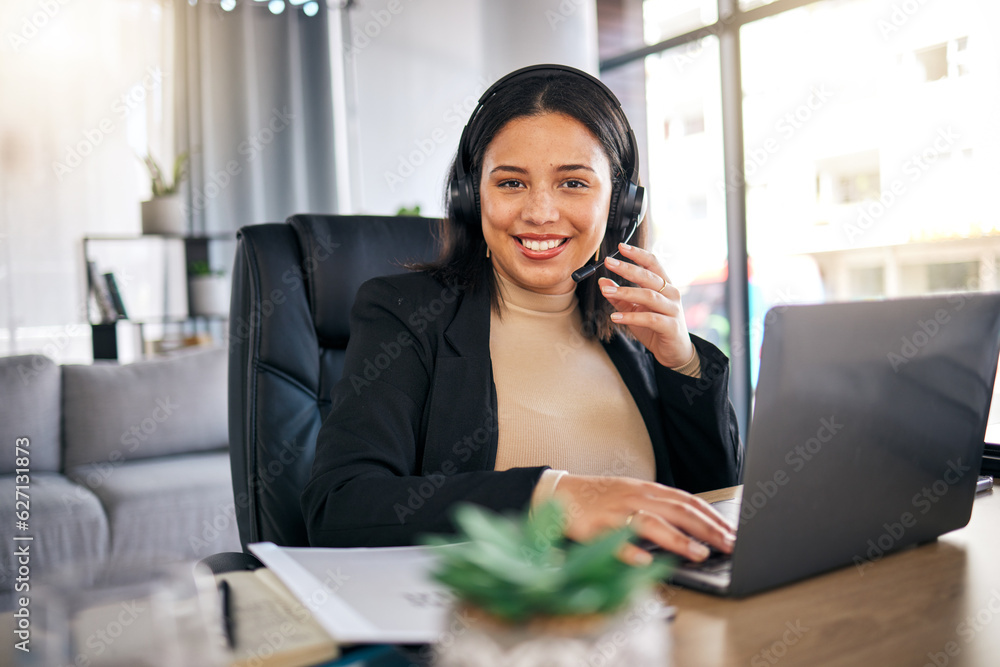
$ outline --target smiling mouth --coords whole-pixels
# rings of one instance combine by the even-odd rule
[[[568,237],[547,239],[530,239],[519,237],[515,237],[522,246],[529,250],[537,252],[551,250],[564,244],[568,239]]]

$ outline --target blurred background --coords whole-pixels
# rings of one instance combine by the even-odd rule
[[[149,154],[166,167],[186,155],[188,175],[180,186],[187,236],[204,241],[201,252],[213,271],[229,272],[236,228],[303,212],[395,214],[402,209],[440,216],[445,173],[464,124],[483,89],[511,69],[538,62],[564,62],[596,73],[619,95],[638,135],[656,251],[681,287],[690,329],[720,345],[733,359],[733,395],[742,416],[749,413],[766,308],[788,304],[997,289],[1000,218],[988,201],[999,181],[1000,53],[991,31],[1000,23],[997,4],[980,0],[514,0],[507,2],[440,0],[5,0],[0,13],[0,355],[42,352],[60,362],[91,361],[95,306],[89,293],[87,260],[114,273],[141,338],[166,340],[173,329],[225,340],[225,316],[198,317],[186,299],[183,239],[142,234],[140,203],[151,196],[150,176],[140,157]]]

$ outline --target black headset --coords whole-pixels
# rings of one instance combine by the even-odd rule
[[[469,142],[470,132],[481,110],[506,87],[525,77],[542,77],[573,76],[581,78],[592,84],[606,95],[618,110],[627,129],[630,157],[628,163],[621,166],[628,179],[616,178],[612,193],[608,224],[609,231],[622,232],[632,223],[633,227],[626,238],[627,243],[646,214],[647,201],[644,188],[639,183],[639,163],[637,142],[633,131],[618,99],[611,90],[596,77],[575,68],[556,64],[543,64],[521,68],[501,78],[484,92],[463,131],[460,139],[456,164],[456,178],[450,183],[449,194],[451,216],[459,223],[465,225],[479,225],[481,221],[480,204],[475,176],[470,173],[471,159]]]

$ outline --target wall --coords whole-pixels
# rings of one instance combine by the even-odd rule
[[[593,0],[528,0],[457,2],[450,0],[376,0],[357,3],[344,20],[345,42],[344,62],[348,69],[348,104],[351,108],[351,200],[344,211],[392,215],[402,206],[420,205],[422,215],[441,216],[445,174],[453,158],[463,127],[483,91],[500,76],[525,65],[548,62],[567,64],[597,73],[596,11]]]

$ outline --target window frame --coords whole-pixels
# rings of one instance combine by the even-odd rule
[[[746,186],[743,145],[744,141],[740,29],[750,23],[819,2],[824,0],[779,0],[745,11],[740,9],[739,0],[718,0],[718,20],[714,23],[641,48],[631,50],[600,60],[599,71],[603,75],[652,55],[695,42],[713,34],[719,42],[723,130],[724,174],[738,174],[738,178],[726,178],[726,221],[729,271],[726,281],[726,301],[730,325],[730,395],[743,438],[747,437],[753,396],[751,362],[748,263],[746,212]]]

